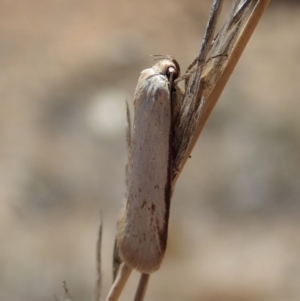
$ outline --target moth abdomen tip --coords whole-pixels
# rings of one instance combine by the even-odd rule
[[[155,272],[159,269],[164,257],[165,250],[160,244],[160,240],[157,240],[156,234],[148,232],[138,233],[126,235],[126,226],[118,232],[117,243],[119,250],[120,255],[123,261],[130,267],[135,269],[140,272],[148,274]]]

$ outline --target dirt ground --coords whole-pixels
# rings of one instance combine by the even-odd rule
[[[174,1],[58,0],[0,0],[0,93],[1,97],[0,120],[0,300],[21,301],[53,300],[62,294],[61,281],[66,280],[74,301],[91,300],[95,278],[95,247],[101,209],[104,217],[102,258],[103,262],[103,297],[107,294],[112,278],[112,253],[116,222],[125,194],[124,167],[126,156],[125,133],[125,99],[131,100],[140,71],[152,65],[150,54],[171,54],[180,62],[182,70],[196,57],[212,1]],[[168,249],[162,268],[151,277],[146,300],[260,301],[300,301],[300,117],[300,34],[300,6],[277,0],[269,8],[255,32],[195,148],[177,184],[171,206]],[[134,273],[120,300],[132,300],[139,274]]]

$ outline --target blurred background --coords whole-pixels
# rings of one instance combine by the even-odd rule
[[[174,1],[58,0],[0,0],[0,7],[0,300],[21,301],[53,300],[62,294],[61,281],[66,280],[74,301],[91,300],[95,278],[95,249],[100,213],[102,209],[104,222],[102,254],[103,266],[103,296],[107,295],[112,279],[111,264],[116,222],[125,194],[124,169],[126,158],[125,129],[125,99],[131,102],[140,71],[152,65],[150,54],[171,54],[180,62],[183,72],[197,55],[212,1]],[[169,237],[167,254],[161,269],[151,277],[145,300],[261,301],[300,301],[300,152],[300,101],[300,34],[299,1],[273,1],[256,30],[200,138],[177,184],[171,206]],[[139,275],[134,273],[121,300],[132,300]]]

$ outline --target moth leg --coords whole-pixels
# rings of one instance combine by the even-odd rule
[[[173,91],[171,91],[172,112],[172,124],[175,125],[180,113],[182,105],[183,105],[184,91],[182,88],[177,85],[175,85]]]
[[[228,59],[228,54],[226,53],[222,53],[220,54],[219,54],[209,57],[207,61],[205,61],[205,64],[209,62],[213,59],[220,57],[227,57]]]
[[[199,59],[199,57],[197,57],[197,58],[193,60],[193,61],[188,67],[186,72],[189,73],[190,73],[193,68],[196,64],[201,65],[205,62],[204,61]]]
[[[177,78],[174,82],[174,83],[176,86],[179,82],[184,80],[185,82],[185,87],[187,86],[189,78],[190,78],[192,74],[198,70],[199,70],[199,66],[200,67],[205,63],[204,61],[200,62],[199,58],[197,56],[197,58],[193,60],[193,62],[189,65],[185,74]],[[194,68],[197,63],[198,66],[195,68]],[[199,61],[200,63],[198,63]]]
[[[197,58],[189,65],[185,74],[177,78],[174,82],[174,84],[179,84],[177,83],[184,80],[185,82],[185,86],[187,86],[188,81],[192,74],[199,70],[199,68],[208,63],[212,60],[219,57],[228,57],[228,54],[226,53],[221,53],[223,54],[219,54],[209,57],[206,61],[202,61]],[[194,69],[195,65],[199,62],[199,65],[195,68]]]

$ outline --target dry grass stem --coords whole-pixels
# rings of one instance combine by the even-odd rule
[[[147,274],[142,273],[140,277],[140,278],[137,290],[135,296],[134,301],[143,301],[146,291],[150,276],[151,275]]]
[[[66,281],[63,281],[62,284],[63,289],[64,293],[63,299],[61,300],[66,301],[72,301],[71,297],[69,295],[69,289],[68,289]]]
[[[117,275],[113,284],[109,291],[108,295],[105,300],[108,301],[114,301],[118,300],[119,297],[131,273],[132,269],[128,267],[125,263],[122,263],[119,268]]]
[[[96,248],[96,281],[95,286],[94,301],[100,301],[101,297],[102,276],[101,269],[101,256],[102,236],[102,230],[103,226],[102,217],[102,212],[100,212],[100,221],[98,235],[97,243]]]
[[[246,46],[259,21],[269,4],[271,0],[258,0],[249,18],[243,28],[235,44],[233,45],[231,53],[228,58],[228,60],[223,72],[218,81],[218,84],[214,88],[211,93],[208,97],[202,112],[202,116],[201,120],[198,125],[194,136],[188,149],[187,154],[190,154],[200,135],[202,130],[208,119],[223,90],[225,87],[234,69]],[[188,158],[188,155],[183,162],[182,169]],[[242,8],[246,7],[243,4]],[[241,14],[240,18],[244,16]],[[234,17],[235,21],[237,19]]]
[[[175,126],[175,158],[174,167],[173,188],[204,126],[213,108],[220,96],[243,51],[263,13],[271,0],[262,0],[254,1],[245,0],[234,2],[220,31],[214,36],[216,26],[222,5],[223,1],[214,1],[210,15],[210,19],[208,23],[199,54],[195,61],[191,64],[187,71],[192,73],[186,83],[186,89],[182,108],[180,114],[180,118]],[[251,5],[255,5],[251,15],[250,12]],[[220,56],[211,60],[211,57],[222,54]],[[228,56],[221,56],[225,54]]]

